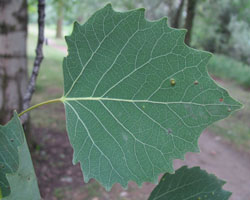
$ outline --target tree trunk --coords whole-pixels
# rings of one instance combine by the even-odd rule
[[[185,39],[185,43],[188,45],[190,45],[191,39],[191,35],[193,23],[193,21],[195,14],[195,9],[197,0],[188,0],[187,9],[187,14],[185,22],[185,27],[187,30],[186,38]]]
[[[180,19],[182,11],[184,5],[184,1],[186,0],[181,0],[180,4],[172,21],[172,27],[175,28],[179,28]]]
[[[63,8],[63,1],[61,0],[58,1],[57,16],[57,21],[56,34],[56,38],[62,38],[63,22],[64,15]]]
[[[22,104],[23,96],[26,90],[27,84],[27,65],[26,50],[27,28],[28,15],[27,14],[27,0],[1,0],[0,5],[0,123],[4,124],[9,121],[13,114],[13,111],[16,110],[20,112],[22,108]]]

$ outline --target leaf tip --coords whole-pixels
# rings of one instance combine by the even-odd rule
[[[107,8],[112,9],[112,4],[111,3],[107,3],[104,8]]]
[[[166,17],[162,17],[161,19],[164,23],[168,23],[168,18]]]
[[[77,156],[73,156],[72,164],[75,165],[79,162],[76,157]]]
[[[237,101],[238,105],[238,109],[235,110],[243,109],[245,107],[244,104],[240,103],[242,102]]]
[[[18,117],[18,114],[16,110],[15,109],[13,113],[14,117]]]
[[[144,13],[145,13],[145,8],[138,8],[137,11]]]
[[[105,190],[108,192],[110,192],[112,188],[112,185],[104,185]],[[125,189],[129,188],[127,186],[123,187],[125,186],[121,186]]]
[[[85,183],[88,183],[90,179],[89,176],[85,175],[84,176],[83,178]]]
[[[75,27],[80,26],[79,22],[77,21],[75,21],[73,25],[74,27],[77,26]]]
[[[73,25],[73,32],[71,33],[78,32],[81,25],[76,21],[75,21]]]

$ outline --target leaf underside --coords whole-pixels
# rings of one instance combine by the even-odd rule
[[[188,168],[185,166],[179,169],[173,174],[166,173],[161,179],[160,183],[157,186],[152,192],[148,200],[179,200],[183,199],[194,200],[228,200],[231,195],[231,193],[222,189],[222,186],[226,183],[218,179],[213,175],[206,172],[206,171],[202,170],[198,167]]]
[[[82,26],[75,22],[72,34],[66,37],[68,48],[68,55],[63,61],[64,84],[64,94],[62,98],[65,105],[68,135],[74,150],[73,163],[80,162],[86,183],[91,178],[97,179],[106,189],[110,189],[114,183],[119,183],[125,188],[130,180],[140,185],[144,182],[156,182],[159,174],[165,172],[173,172],[172,161],[177,158],[183,159],[186,152],[199,152],[197,141],[203,129],[214,122],[226,117],[233,111],[240,108],[240,104],[232,99],[225,90],[216,85],[207,73],[206,66],[211,54],[206,52],[194,50],[184,44],[185,30],[179,30],[168,27],[166,18],[153,22],[144,19],[144,9],[140,9],[122,13],[114,11],[109,3],[102,9],[98,11]]]
[[[29,151],[24,135],[23,129],[16,113],[14,113],[13,119],[5,126],[0,126],[0,188],[2,195],[3,200],[12,200],[16,199],[21,200],[39,200],[41,199],[34,170]]]

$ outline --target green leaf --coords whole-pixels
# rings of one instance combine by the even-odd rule
[[[2,195],[3,200],[11,200],[15,199],[22,200],[37,200],[41,199],[34,170],[29,151],[24,134],[22,126],[16,113],[14,113],[14,117],[8,124],[4,126],[0,126],[0,184],[0,188]]]
[[[166,18],[153,22],[144,19],[144,9],[140,9],[122,13],[113,11],[110,4],[98,11],[83,25],[75,24],[71,36],[66,37],[69,55],[63,61],[64,85],[64,95],[61,99],[65,105],[67,125],[67,129],[70,141],[74,149],[73,163],[80,162],[86,183],[91,178],[97,179],[106,189],[110,189],[114,183],[119,183],[126,188],[128,181],[134,181],[140,185],[146,181],[156,181],[159,174],[165,172],[173,172],[172,161],[178,158],[183,159],[186,152],[199,152],[197,141],[203,129],[215,121],[225,118],[233,111],[242,107],[239,103],[233,100],[225,90],[216,85],[207,73],[206,66],[211,54],[206,52],[194,50],[184,44],[185,30],[179,30],[168,27]]]
[[[207,173],[206,171],[202,170],[198,167],[188,168],[185,166],[179,169],[173,174],[166,173],[161,179],[160,183],[157,186],[152,192],[148,200],[179,200],[183,199],[194,200],[227,200],[231,195],[231,193],[222,189],[222,187],[225,183],[225,182],[216,178],[216,176]]]

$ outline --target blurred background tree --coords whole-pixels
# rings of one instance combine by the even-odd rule
[[[158,19],[164,16],[168,17],[169,24],[173,27],[178,28],[184,28],[189,29],[186,38],[186,43],[197,48],[207,50],[211,52],[233,56],[235,59],[242,60],[247,63],[250,63],[248,56],[250,52],[249,35],[247,33],[250,29],[250,2],[247,0],[231,0],[233,1],[223,0],[219,1],[215,0],[154,0],[119,0],[74,0],[70,1],[64,0],[47,0],[47,25],[56,25],[56,37],[59,38],[63,36],[62,30],[65,25],[70,25],[76,20],[83,24],[87,20],[92,12],[104,6],[106,3],[111,2],[116,10],[127,10],[142,7],[146,7],[146,15],[148,19],[153,20]],[[34,22],[34,18],[35,12],[29,9],[31,22]]]
[[[193,40],[192,45],[196,47],[204,49],[214,53],[224,54],[249,64],[250,62],[249,56],[250,52],[250,1],[246,0],[234,0],[230,1],[224,0],[219,1],[213,0],[205,0],[203,1],[199,1],[196,11],[197,16],[196,16],[194,24]]]
[[[11,118],[14,109],[20,112],[22,108],[22,104],[23,96],[26,90],[27,82],[27,64],[26,49],[27,27],[28,17],[27,4],[27,0],[14,0],[16,1],[1,0],[0,5],[0,123],[3,124],[7,122]]]

